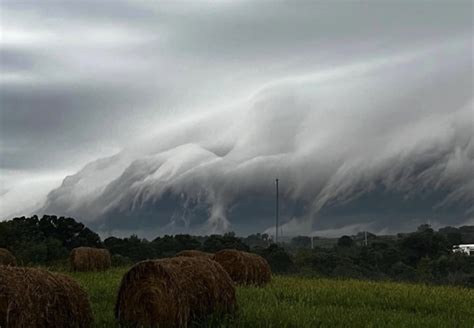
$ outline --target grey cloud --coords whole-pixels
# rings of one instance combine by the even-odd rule
[[[301,234],[371,220],[374,229],[392,228],[414,224],[424,217],[441,222],[461,222],[473,215],[471,206],[474,193],[472,172],[468,168],[474,165],[474,146],[470,59],[465,47],[456,46],[455,50],[437,49],[435,61],[444,65],[433,70],[430,53],[423,53],[400,60],[388,59],[381,64],[375,62],[358,69],[344,67],[341,74],[328,74],[322,81],[320,76],[296,77],[264,89],[232,111],[224,113],[220,111],[164,129],[149,141],[126,150],[115,157],[91,163],[83,170],[64,181],[63,186],[51,193],[42,212],[71,213],[105,230],[122,228],[129,231],[134,224],[141,230],[154,225],[162,226],[161,233],[180,232],[219,232],[233,229],[241,233],[250,233],[252,229],[265,230],[273,219],[273,183],[275,176],[281,177],[286,219],[286,234]],[[397,94],[390,92],[397,85]],[[408,75],[410,83],[403,83]]]
[[[46,60],[39,54],[32,52],[24,51],[24,50],[11,47],[2,47],[0,54],[0,70],[4,73],[18,72],[22,72],[31,70],[40,65],[42,66],[47,65]]]
[[[3,86],[0,96],[0,122],[2,143],[5,149],[1,151],[1,167],[11,169],[27,169],[60,167],[66,163],[78,160],[81,150],[95,145],[98,138],[104,142],[118,139],[117,135],[122,135],[123,140],[134,130],[134,126],[127,126],[137,119],[137,114],[133,109],[143,105],[150,101],[150,96],[145,93],[125,91],[126,87],[120,84],[98,85],[93,82],[89,84],[77,84],[71,83],[30,85],[26,93],[23,85]],[[119,119],[123,116],[127,116],[126,120]]]
[[[269,7],[268,2],[239,2],[223,10],[217,6],[190,13],[184,13],[172,22],[172,37],[168,38],[167,47],[174,48],[192,57],[199,56],[215,63],[241,61],[271,63],[277,58],[310,59],[316,57],[328,60],[328,56],[341,60],[353,59],[370,51],[373,55],[415,46],[421,46],[434,41],[452,38],[454,34],[467,36],[471,33],[472,19],[468,9],[469,3],[413,3],[409,6],[403,3],[385,2],[357,3],[343,2],[278,2]]]
[[[51,20],[72,20],[77,22],[90,21],[108,22],[113,21],[131,21],[142,22],[155,17],[156,15],[137,4],[132,1],[115,0],[113,1],[92,1],[88,0],[78,1],[71,0],[61,1],[39,0],[35,1],[23,1],[7,0],[2,2],[2,7],[10,11],[15,12],[26,18],[33,18]]]
[[[2,74],[0,84],[1,168],[40,176],[46,170],[73,172],[92,158],[110,154],[110,149],[125,149],[116,157],[93,162],[51,194],[44,208],[103,224],[102,228],[129,231],[142,224],[151,230],[156,217],[150,208],[160,207],[167,223],[162,229],[190,229],[194,222],[200,222],[202,229],[227,229],[233,227],[244,232],[253,219],[256,229],[265,230],[271,223],[257,218],[269,215],[263,207],[240,195],[250,191],[264,204],[272,186],[265,184],[278,173],[295,182],[288,192],[292,200],[288,212],[308,213],[308,208],[325,208],[335,199],[352,199],[375,181],[404,192],[412,179],[396,179],[414,174],[413,166],[431,166],[420,181],[434,187],[437,176],[448,187],[435,203],[450,204],[462,199],[465,203],[473,186],[462,182],[462,177],[471,177],[465,167],[470,161],[470,135],[465,121],[453,137],[442,122],[457,122],[461,108],[472,106],[472,1],[440,2],[367,1],[363,2],[278,2],[236,1],[223,2],[47,1],[1,1],[2,27],[6,27],[6,42],[0,45]],[[174,180],[155,186],[151,181],[157,168],[169,167]],[[168,223],[170,204],[182,205],[181,194],[188,195],[186,215],[178,211]],[[379,156],[380,164],[372,164],[373,175],[363,171],[358,161]],[[396,164],[388,180],[381,178],[389,153]],[[341,218],[321,222],[343,226],[356,218]],[[160,204],[164,186],[168,186],[173,196]],[[418,150],[404,132],[427,147]],[[96,214],[77,211],[92,203]],[[296,165],[294,171],[280,165],[281,160]],[[457,165],[464,170],[456,175],[447,168]],[[202,223],[202,211],[209,214],[208,226]],[[413,56],[423,58],[415,64],[406,64]],[[429,129],[441,133],[438,140],[429,133]],[[187,166],[186,177],[177,176]],[[108,196],[99,192],[99,188],[107,188]],[[139,211],[144,219],[134,223]],[[126,206],[135,206],[136,212],[126,210]],[[123,206],[115,206],[119,199],[124,199]],[[204,191],[195,186],[201,182]],[[106,206],[109,212],[99,214]]]

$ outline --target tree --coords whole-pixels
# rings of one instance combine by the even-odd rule
[[[311,238],[307,236],[298,236],[291,239],[291,246],[295,247],[296,248],[310,248],[311,246]]]
[[[267,248],[263,250],[261,255],[267,260],[273,272],[282,273],[286,273],[290,272],[294,270],[294,264],[292,259],[288,253],[286,252],[284,248],[276,244],[272,244]]]
[[[178,249],[175,250],[177,251],[186,250],[190,250],[199,249],[201,246],[200,242],[191,236],[187,234],[183,234],[179,235],[175,235],[174,237],[178,244]]]
[[[39,230],[47,237],[53,238],[61,241],[62,245],[69,250],[81,246],[95,247],[100,248],[102,244],[99,236],[81,223],[78,222],[71,218],[51,216],[45,215],[39,220],[38,225]]]
[[[109,250],[112,254],[116,254],[128,258],[134,262],[143,260],[156,258],[158,255],[153,244],[145,239],[141,239],[135,235],[131,235],[130,237],[122,239],[120,238],[110,237],[103,241],[105,245]]]
[[[423,224],[419,226],[418,225],[417,232],[423,233],[421,232],[426,232],[433,233],[433,230],[429,224]]]
[[[331,276],[335,268],[339,266],[349,266],[353,265],[353,261],[349,258],[336,253],[334,250],[321,250],[313,253],[311,260],[311,264],[313,269],[320,274],[328,276]]]
[[[344,235],[338,239],[337,245],[340,247],[352,247],[354,245],[354,241],[353,240],[350,236]]]
[[[256,247],[261,248],[265,248],[269,246],[270,242],[268,234],[264,233],[265,234],[256,233],[258,234],[252,234],[247,237],[242,239],[243,242],[251,248],[255,248]]]
[[[166,235],[162,237],[158,237],[152,241],[153,248],[155,249],[155,252],[161,256],[172,256],[176,253],[178,249],[182,250],[182,246],[180,245],[179,241],[174,238],[174,237],[170,235]]]
[[[431,229],[418,229],[418,231],[407,236],[401,240],[399,246],[402,254],[404,254],[406,259],[406,263],[416,268],[416,266],[422,257],[436,258],[444,254],[449,254],[451,251],[450,247],[446,239],[443,235],[436,233]]]
[[[405,264],[405,263],[399,261],[392,266],[391,271],[391,275],[394,279],[404,281],[414,281],[416,278],[416,272],[414,268]]]
[[[223,249],[235,249],[245,251],[249,251],[249,247],[245,244],[243,242],[239,237],[238,239],[232,231],[223,235],[212,235],[207,238],[204,243],[203,246],[204,251],[211,252],[216,252]]]
[[[450,247],[451,246],[458,245],[463,243],[463,236],[460,230],[456,228],[452,227],[446,227],[445,228],[441,228],[438,232],[446,237],[447,240]]]
[[[416,270],[416,273],[419,281],[428,282],[432,281],[434,277],[431,270],[431,261],[429,258],[425,257],[418,262]]]

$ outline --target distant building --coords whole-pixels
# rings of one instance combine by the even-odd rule
[[[472,256],[474,256],[474,244],[463,244],[459,245],[453,246],[453,252],[462,252]]]

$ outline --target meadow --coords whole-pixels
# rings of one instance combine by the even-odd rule
[[[308,278],[289,276],[275,276],[271,284],[264,288],[248,287],[238,287],[237,294],[239,309],[237,316],[216,326],[224,327],[354,327],[474,327],[474,290],[465,288],[402,283]],[[116,294],[122,276],[128,268],[114,268],[105,272],[85,273],[67,273],[78,281],[89,293],[95,317],[97,327],[116,327],[113,312]],[[200,326],[209,326],[206,322]]]

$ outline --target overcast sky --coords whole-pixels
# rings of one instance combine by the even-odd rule
[[[399,55],[404,55],[450,44],[463,44],[472,50],[473,9],[472,1],[269,1],[85,1],[1,0],[0,5],[1,49],[0,72],[0,216],[10,215],[20,208],[34,208],[53,187],[58,186],[64,177],[75,172],[91,160],[116,153],[168,122],[216,108],[226,108],[238,99],[249,97],[264,86],[291,77]]]

